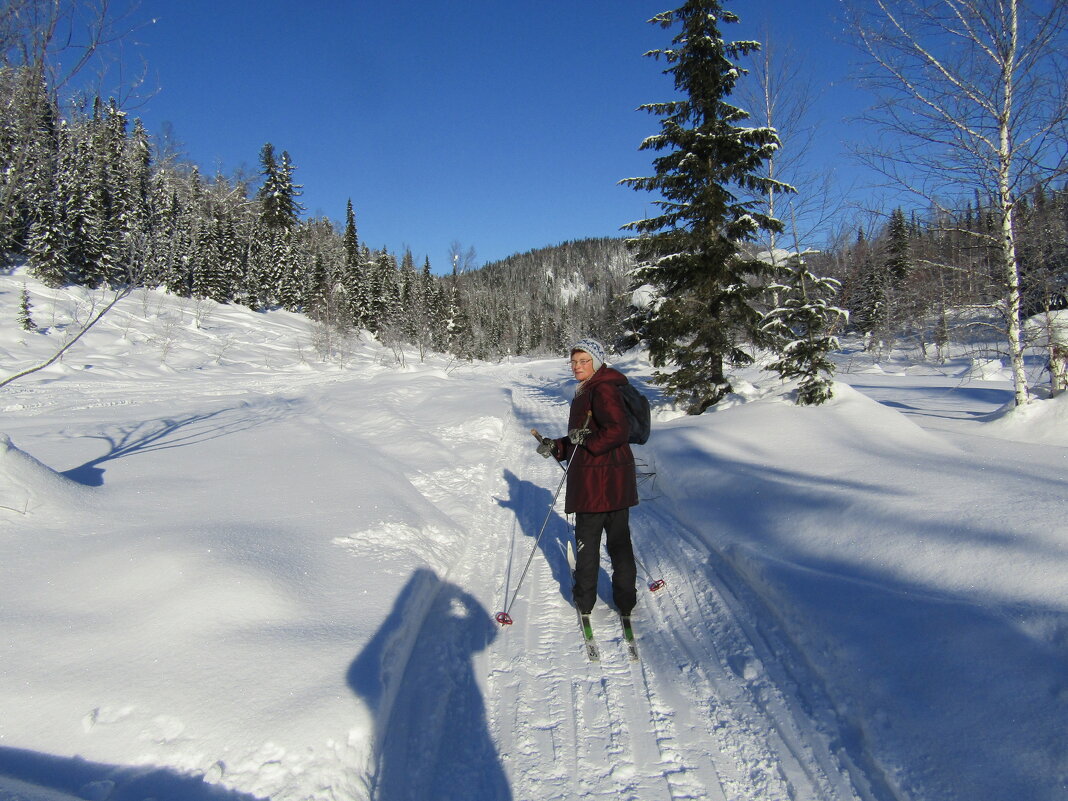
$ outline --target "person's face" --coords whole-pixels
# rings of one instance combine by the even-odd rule
[[[577,381],[581,382],[590,378],[594,373],[592,357],[587,353],[583,351],[577,351],[571,354],[570,365],[574,377]]]

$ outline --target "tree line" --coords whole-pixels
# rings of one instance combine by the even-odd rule
[[[322,326],[319,342],[327,352],[345,337],[367,330],[388,345],[414,345],[422,356],[431,350],[464,358],[497,359],[510,355],[558,353],[584,334],[613,338],[625,308],[625,290],[632,261],[620,240],[600,239],[571,242],[518,255],[474,269],[472,253],[457,252],[451,275],[435,275],[428,259],[417,266],[410,251],[397,255],[361,243],[351,200],[346,206],[343,225],[324,217],[302,219],[301,192],[291,154],[266,143],[259,154],[260,173],[254,177],[204,176],[197,166],[172,156],[160,157],[140,120],[133,120],[112,100],[94,99],[88,108],[63,115],[45,80],[28,68],[0,67],[0,194],[0,249],[9,263],[27,263],[31,274],[51,286],[160,287],[175,295],[244,305],[257,310],[282,309],[305,314]]]
[[[574,241],[469,270],[470,255],[454,254],[452,275],[434,276],[430,265],[361,243],[351,201],[340,224],[325,218],[303,218],[292,157],[265,143],[258,176],[203,176],[196,166],[157,152],[139,120],[131,121],[115,100],[94,99],[63,115],[45,58],[8,59],[0,69],[0,251],[50,285],[163,287],[176,295],[305,313],[320,326],[324,353],[340,338],[368,330],[384,342],[482,359],[558,353],[583,334],[647,349],[657,371],[654,378],[682,407],[699,414],[731,391],[729,370],[758,360],[784,377],[799,379],[798,402],[819,403],[830,397],[830,353],[848,324],[861,331],[869,348],[882,351],[901,335],[937,349],[976,324],[998,327],[1013,368],[1018,403],[1028,399],[1023,373],[1023,319],[1064,301],[1065,190],[1053,190],[1052,178],[1064,174],[1065,99],[1059,73],[1066,13],[1060,5],[1048,17],[1026,16],[1026,0],[970,0],[961,7],[962,30],[925,30],[946,21],[917,6],[908,26],[878,31],[879,21],[857,19],[857,29],[876,66],[890,75],[883,124],[893,130],[900,109],[918,107],[910,124],[924,145],[868,155],[870,163],[929,201],[924,214],[896,209],[883,226],[815,250],[798,232],[795,213],[812,187],[784,181],[782,114],[771,99],[781,94],[767,68],[762,78],[763,120],[729,101],[743,82],[758,42],[723,40],[719,28],[739,21],[719,0],[691,0],[649,21],[674,33],[670,43],[647,54],[664,62],[677,92],[672,100],[644,105],[660,126],[640,147],[653,153],[653,174],[624,181],[636,190],[654,192],[657,214],[629,224],[630,238]],[[924,36],[974,39],[959,76],[922,43]],[[919,78],[934,86],[948,78],[947,92],[916,94]],[[920,148],[936,143],[930,159]]]
[[[943,359],[949,343],[1004,342],[1009,326],[1009,310],[1004,300],[1007,290],[999,241],[1000,216],[991,199],[977,196],[959,208],[937,208],[925,214],[896,208],[873,232],[859,226],[850,240],[845,238],[815,258],[822,271],[842,281],[841,303],[850,311],[851,327],[864,337],[865,347],[879,356],[896,346],[917,347],[924,355]],[[1042,186],[1016,202],[1013,229],[1020,263],[1019,322],[1068,306],[1068,184],[1049,192]],[[1010,354],[994,345],[1006,360]],[[1032,344],[1026,337],[1022,344],[1026,347]]]
[[[202,175],[198,167],[173,158],[155,160],[153,145],[140,120],[130,121],[114,100],[94,99],[90,107],[63,116],[45,81],[29,68],[0,68],[0,166],[3,170],[0,247],[9,261],[25,261],[33,275],[50,285],[162,287],[177,295],[245,305],[257,310],[277,308],[300,312],[342,330],[369,330],[384,337],[404,337],[444,351],[457,347],[459,310],[447,284],[430,275],[429,261],[418,271],[409,252],[400,260],[385,250],[372,250],[359,241],[352,205],[347,206],[343,227],[325,218],[302,219],[294,164],[288,152],[278,153],[270,142],[262,147],[258,180]]]

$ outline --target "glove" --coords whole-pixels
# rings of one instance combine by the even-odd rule
[[[536,452],[546,458],[548,458],[554,454],[556,442],[549,437],[542,437]]]
[[[568,433],[569,440],[576,445],[580,445],[584,443],[590,432],[588,428],[576,429],[571,429]]]

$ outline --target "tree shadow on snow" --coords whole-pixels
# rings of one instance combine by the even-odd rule
[[[1026,550],[1011,531],[1000,530],[997,520],[962,520],[916,509],[908,485],[886,486],[859,476],[845,482],[704,454],[721,478],[705,499],[680,499],[675,506],[686,526],[659,535],[681,537],[708,554],[705,565],[710,584],[726,584],[737,599],[764,621],[783,621],[791,636],[779,636],[777,626],[766,626],[763,636],[780,664],[787,666],[806,707],[836,723],[840,747],[866,776],[872,799],[927,798],[943,801],[1000,801],[1008,798],[1047,801],[1065,798],[1068,774],[1063,765],[1064,740],[1049,734],[1061,731],[1068,712],[1068,684],[1063,667],[1068,656],[1068,613],[1056,606],[1005,601],[993,590],[964,591],[943,587],[936,572],[927,582],[888,563],[810,552],[805,535],[817,519],[847,542],[854,528],[867,525],[966,553],[968,548],[1017,550],[1037,564],[1064,558],[1065,546],[1036,543]],[[1003,477],[1047,487],[1054,498],[1066,494],[1066,480],[1008,464]],[[953,460],[935,456],[915,462],[918,475],[961,469]],[[657,519],[644,516],[639,523],[655,527]],[[989,465],[977,466],[984,475],[996,471]],[[995,474],[985,486],[999,486]],[[680,464],[699,457],[686,454]]]
[[[103,455],[62,473],[66,477],[85,486],[102,487],[104,470],[100,465],[109,461],[137,454],[193,445],[250,428],[276,418],[277,414],[265,413],[261,410],[254,413],[248,405],[236,408],[224,409],[178,418],[146,421],[127,426],[120,426],[110,431],[84,438],[101,440],[108,447]]]
[[[150,798],[160,801],[264,801],[258,797],[207,783],[202,776],[180,773],[172,769],[149,766],[121,766],[90,762],[77,757],[62,757],[28,750],[0,747],[0,797],[10,791],[15,799],[32,790],[46,790],[61,793],[71,798],[104,799],[111,801],[139,801]]]
[[[366,702],[374,714],[376,763],[371,796],[376,801],[424,800],[510,801],[512,795],[487,723],[484,703],[472,663],[475,655],[485,649],[497,635],[497,628],[488,612],[474,597],[425,568],[412,574],[382,626],[350,666],[346,678],[351,689]]]
[[[1012,389],[1006,389],[963,385],[944,389],[937,393],[933,393],[926,386],[908,387],[895,387],[895,393],[911,392],[917,399],[913,402],[905,402],[894,400],[879,399],[879,393],[882,387],[853,383],[853,388],[878,400],[879,403],[890,408],[900,409],[920,416],[955,420],[980,419],[992,414],[1012,400],[1013,394]],[[959,408],[961,400],[985,404],[989,408],[985,410],[966,410]]]

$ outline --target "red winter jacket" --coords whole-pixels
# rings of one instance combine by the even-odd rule
[[[629,382],[621,372],[603,365],[586,383],[571,403],[568,431],[585,426],[588,414],[590,432],[583,445],[574,446],[566,436],[556,440],[556,457],[561,460],[569,459],[564,513],[581,512],[607,512],[638,505],[634,456],[628,443],[629,430],[618,386]]]

